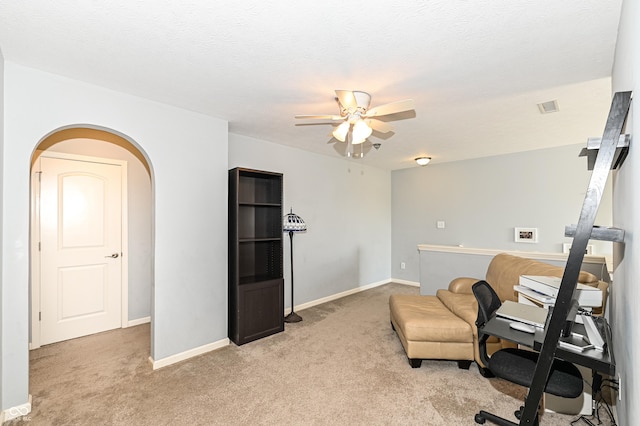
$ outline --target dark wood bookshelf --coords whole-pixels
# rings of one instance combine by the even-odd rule
[[[229,324],[228,330],[229,337],[235,344],[240,345],[284,330],[284,303],[282,207],[283,174],[242,168],[233,168],[229,173],[229,292],[228,300]]]

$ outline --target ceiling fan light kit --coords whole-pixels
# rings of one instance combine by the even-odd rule
[[[342,123],[333,131],[332,135],[341,142],[345,142],[348,133],[350,129],[350,122],[346,121]]]
[[[337,121],[342,121],[332,133],[333,137],[341,142],[346,142],[351,145],[363,144],[372,134],[374,130],[384,134],[393,130],[392,126],[385,122],[379,120],[379,117],[407,111],[414,109],[414,103],[412,99],[394,102],[382,105],[369,109],[371,99],[371,95],[365,92],[359,91],[335,90],[336,98],[340,111],[340,115],[296,115],[295,118],[302,119],[315,119]]]
[[[353,138],[352,143],[354,144],[358,144],[362,143],[371,135],[373,131],[364,121],[360,119],[354,123],[352,133]]]

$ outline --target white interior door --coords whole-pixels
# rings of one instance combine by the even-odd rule
[[[121,327],[122,267],[122,173],[119,165],[47,157],[41,156],[40,161],[40,195],[39,199],[40,245],[40,345],[47,344]]]

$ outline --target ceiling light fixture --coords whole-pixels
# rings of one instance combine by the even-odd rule
[[[423,166],[427,165],[431,160],[431,157],[419,157],[415,158],[415,160],[418,165]]]

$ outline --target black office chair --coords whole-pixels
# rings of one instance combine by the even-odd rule
[[[489,335],[483,333],[482,328],[488,320],[494,316],[496,311],[502,304],[498,296],[490,285],[485,281],[479,281],[472,286],[473,293],[478,303],[478,313],[476,323],[478,329],[479,351],[480,357],[485,366],[496,376],[503,379],[529,388],[532,383],[539,353],[523,349],[509,348],[498,350],[489,357],[487,353],[487,347],[486,343]],[[575,398],[581,395],[583,391],[583,379],[577,367],[566,361],[554,359],[545,388],[545,392],[565,398]],[[481,411],[475,415],[475,423],[484,424],[486,420],[499,425],[512,426],[518,424],[488,412]],[[523,406],[513,414],[519,419]],[[538,424],[537,415],[534,424]]]

